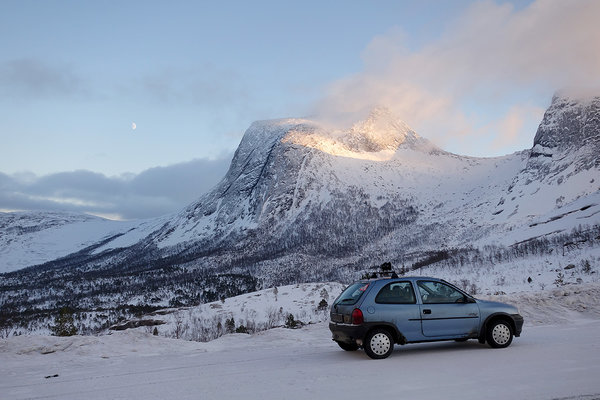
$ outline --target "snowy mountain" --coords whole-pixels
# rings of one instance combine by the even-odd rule
[[[65,305],[87,309],[91,307],[158,307],[196,304],[276,285],[320,281],[346,281],[388,260],[398,268],[443,276],[458,276],[476,285],[486,281],[485,291],[506,290],[506,282],[521,287],[530,275],[541,276],[540,286],[550,284],[556,278],[557,268],[572,264],[581,267],[600,259],[600,152],[600,98],[584,101],[555,96],[541,123],[531,149],[501,157],[477,158],[447,153],[420,136],[382,107],[374,110],[368,118],[345,130],[335,130],[303,118],[254,122],[243,137],[225,177],[215,188],[177,214],[143,222],[117,223],[87,217],[62,219],[42,214],[0,214],[0,271],[15,271],[4,275],[0,287],[0,301],[9,311],[36,307],[51,309]],[[480,279],[483,273],[497,274],[498,281]],[[20,295],[25,291],[30,294],[26,300]],[[509,269],[512,275],[501,279]]]
[[[78,252],[84,249],[90,250],[103,244],[134,228],[141,232],[148,222],[117,222],[85,214],[58,212],[15,212],[13,213],[0,213],[0,273],[16,270],[29,266],[41,264]]]
[[[419,136],[385,109],[376,109],[366,121],[359,122],[348,131],[328,131],[312,121],[293,119],[257,122],[248,129],[235,155],[229,172],[216,188],[173,218],[151,236],[152,242],[157,248],[189,257],[188,265],[197,266],[199,256],[205,257],[223,249],[241,256],[252,255],[261,260],[290,255],[314,259],[349,258],[349,262],[415,261],[408,254],[443,248],[467,247],[475,243],[482,245],[501,240],[505,246],[527,239],[531,226],[546,225],[546,233],[566,230],[563,226],[546,222],[559,214],[575,212],[568,205],[579,199],[575,207],[586,208],[581,223],[597,224],[598,158],[599,134],[597,101],[581,104],[556,96],[538,131],[533,149],[498,158],[477,158],[461,156],[445,152]],[[293,267],[283,274],[303,274]],[[267,269],[263,275],[271,277],[278,272]],[[363,252],[362,260],[354,257]],[[299,279],[315,279],[308,276]]]

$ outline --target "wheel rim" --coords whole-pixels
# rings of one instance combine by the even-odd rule
[[[385,354],[389,351],[392,344],[389,338],[386,334],[382,333],[377,333],[370,339],[370,347],[373,353],[379,356],[381,356]]]
[[[511,334],[510,329],[507,325],[502,324],[498,324],[493,328],[492,333],[492,337],[495,342],[499,345],[504,345],[509,342]]]

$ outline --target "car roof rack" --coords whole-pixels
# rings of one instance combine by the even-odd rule
[[[370,273],[368,279],[383,279],[385,278],[390,279],[394,279],[399,278],[398,274],[394,271],[372,271],[374,272]]]

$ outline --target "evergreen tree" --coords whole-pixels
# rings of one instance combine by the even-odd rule
[[[51,329],[53,336],[72,336],[77,334],[77,329],[74,324],[73,311],[67,307],[63,307],[60,311],[58,316],[55,318],[55,322]]]
[[[323,299],[319,302],[318,306],[318,310],[323,310],[327,308],[328,306],[328,302],[324,299]]]
[[[247,328],[243,325],[241,325],[235,329],[235,332],[238,333],[243,333],[247,334],[249,333]]]
[[[227,319],[225,323],[225,327],[226,333],[233,333],[235,330],[235,322],[233,316],[231,319]]]
[[[294,329],[298,327],[299,323],[299,322],[295,320],[294,316],[290,313],[287,318],[285,323],[285,327],[289,329]]]

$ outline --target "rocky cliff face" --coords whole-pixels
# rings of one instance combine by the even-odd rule
[[[534,141],[533,154],[548,154],[552,152],[564,152],[589,146],[594,147],[599,145],[598,135],[600,134],[600,97],[582,101],[566,97],[555,95],[552,100],[552,104],[546,111],[535,136]]]
[[[555,95],[540,124],[534,139],[534,144],[529,153],[525,168],[516,175],[501,201],[508,203],[510,198],[513,204],[509,206],[532,215],[538,215],[542,213],[538,205],[550,202],[553,206],[560,208],[577,199],[595,192],[600,188],[597,183],[600,166],[600,97],[584,100],[579,100],[559,95]],[[530,199],[526,202],[521,202],[520,199],[524,194]]]
[[[555,95],[550,106],[545,113],[534,139],[534,143],[531,153],[531,161],[530,166],[546,166],[546,172],[559,166],[564,167],[565,163],[561,160],[569,154],[579,170],[600,166],[600,115],[600,97],[582,101],[563,96]],[[554,163],[554,166],[549,166],[548,163]]]

